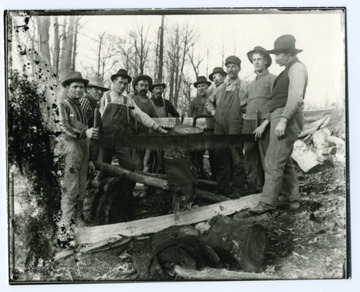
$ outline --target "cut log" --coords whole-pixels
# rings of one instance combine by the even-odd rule
[[[210,229],[202,233],[201,238],[220,256],[220,260],[224,265],[225,263],[236,269],[241,269],[247,272],[257,272],[261,268],[263,264],[268,243],[267,231],[260,225],[250,221],[236,220],[232,218],[220,216],[217,216],[210,221]]]
[[[163,179],[152,177],[127,170],[118,166],[111,165],[104,163],[94,162],[96,169],[109,173],[115,176],[125,176],[130,180],[159,188],[161,189],[168,190],[169,188],[167,181]]]
[[[196,189],[195,190],[195,196],[197,196],[203,199],[210,200],[208,201],[215,202],[220,202],[230,200],[230,199],[224,196],[218,195],[207,191]]]
[[[216,280],[262,280],[275,279],[279,279],[279,277],[262,273],[254,273],[234,271],[230,271],[225,269],[205,268],[201,270],[190,269],[186,269],[178,265],[174,267],[175,273],[181,278],[187,280],[205,280],[209,281]]]
[[[194,224],[199,222],[208,220],[218,215],[229,215],[244,209],[255,207],[259,200],[261,194],[247,196],[236,200],[231,200],[182,212],[179,213],[179,219],[175,220],[174,214],[138,220],[134,221],[94,227],[86,227],[78,228],[75,234],[77,242],[80,244],[84,244],[93,243],[113,237],[118,235],[131,237],[146,234],[155,233],[171,226],[176,225],[180,226],[183,225]]]
[[[300,140],[297,140],[294,145],[293,152],[291,156],[297,163],[300,168],[305,172],[309,171],[315,167],[320,164],[320,162],[316,154],[310,150],[304,142]]]
[[[330,114],[329,114],[319,120],[313,122],[305,125],[302,131],[299,135],[298,138],[302,138],[307,136],[308,135],[312,134],[319,129],[325,127],[329,123],[331,116]]]

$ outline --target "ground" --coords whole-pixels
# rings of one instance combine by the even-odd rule
[[[283,210],[278,210],[270,214],[261,224],[267,229],[269,238],[269,245],[264,266],[260,272],[286,279],[333,278],[345,278],[347,268],[346,245],[346,190],[344,165],[331,163],[322,166],[311,173],[304,173],[298,169],[298,173],[301,195],[301,208],[295,211]],[[110,250],[96,253],[71,256],[58,262],[41,262],[30,271],[25,271],[18,267],[18,281],[80,281],[115,280],[119,281],[130,280],[141,280],[132,264],[132,257],[135,256],[134,241],[143,241],[146,245],[151,236],[146,236],[135,239],[124,246]],[[162,192],[157,192],[144,198],[136,197],[137,203],[136,218],[167,214],[171,212],[171,199]],[[197,200],[194,204],[205,204]]]

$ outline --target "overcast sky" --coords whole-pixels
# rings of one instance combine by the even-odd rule
[[[225,57],[234,54],[242,59],[242,66],[241,77],[246,79],[253,78],[253,68],[246,55],[254,46],[260,45],[267,49],[272,49],[276,38],[283,34],[293,34],[297,40],[296,47],[304,51],[297,56],[308,67],[309,81],[306,97],[306,107],[322,107],[325,103],[340,102],[344,99],[345,50],[343,16],[340,11],[315,12],[309,13],[299,12],[295,13],[279,14],[274,9],[274,14],[206,15],[166,15],[166,27],[171,27],[174,23],[187,24],[198,29],[200,37],[195,47],[204,54],[209,50],[208,65],[205,59],[200,68],[200,75],[206,75],[206,66],[210,72],[214,66],[221,66],[222,56],[222,44],[224,44]],[[89,47],[90,38],[102,32],[125,37],[128,30],[134,28],[138,25],[150,26],[149,33],[149,39],[156,44],[156,32],[162,19],[159,15],[141,16],[107,15],[105,16],[83,16],[82,23],[86,24],[79,37],[78,58],[78,64],[95,62],[95,57],[92,61],[88,56],[94,56],[94,52]],[[270,69],[271,73],[278,74],[283,69],[274,62]],[[191,67],[186,69],[189,74],[193,74]],[[152,75],[153,71],[146,74]]]

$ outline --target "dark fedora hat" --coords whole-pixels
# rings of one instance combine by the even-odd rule
[[[260,46],[255,46],[253,50],[249,51],[247,54],[249,60],[252,64],[252,58],[253,54],[259,52],[263,53],[266,57],[268,61],[267,65],[265,66],[270,67],[272,63],[272,59],[270,55],[267,50]]]
[[[277,38],[275,42],[274,43],[274,49],[272,50],[268,50],[268,52],[273,54],[286,53],[299,53],[303,51],[295,48],[295,44],[296,40],[294,36],[289,34],[285,34]]]
[[[61,84],[62,84],[63,87],[65,87],[73,82],[83,82],[85,87],[86,86],[87,86],[89,82],[89,80],[82,78],[82,76],[80,72],[76,71],[71,71],[73,72],[69,72],[64,78],[64,79]]]
[[[111,89],[105,87],[103,82],[101,78],[97,77],[91,77],[93,78],[89,78],[89,82],[87,86],[89,88],[91,87],[100,89],[104,91],[107,91]]]
[[[205,76],[200,76],[196,79],[198,80],[193,84],[195,88],[196,87],[200,84],[207,84],[209,87],[211,84],[212,83],[208,81]]]
[[[232,63],[233,64],[238,65],[240,68],[241,64],[241,60],[238,57],[234,56],[230,56],[226,58],[225,62],[225,66],[227,66],[227,65]]]
[[[143,80],[148,81],[149,84],[149,88],[153,87],[152,86],[152,78],[150,76],[146,75],[140,75],[138,76],[134,79],[132,83],[134,91],[135,89],[136,91],[135,87],[139,81]]]
[[[155,87],[160,86],[161,86],[165,89],[166,88],[166,84],[164,82],[163,84],[161,79],[155,79],[154,83],[152,85],[150,90],[152,91]]]
[[[118,76],[127,78],[129,83],[131,82],[132,78],[130,77],[125,69],[119,69],[117,73],[112,75],[111,78],[111,79],[113,82],[115,78],[118,77]]]
[[[212,70],[214,71],[209,75],[209,79],[212,81],[213,81],[213,77],[216,73],[220,73],[221,75],[225,77],[226,75],[227,77],[227,73],[223,70],[224,69],[220,67],[216,67]]]

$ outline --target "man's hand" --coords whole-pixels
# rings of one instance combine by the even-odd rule
[[[282,117],[277,125],[275,129],[275,135],[276,135],[278,139],[282,139],[285,135],[285,131],[287,124],[288,119],[287,121],[287,119]]]
[[[267,119],[263,121],[263,123],[254,130],[253,134],[255,134],[255,141],[261,139],[261,137],[269,123],[269,122]]]
[[[210,112],[213,117],[215,114],[215,110],[211,110]]]
[[[164,134],[168,134],[168,131],[164,129],[161,127],[159,127],[157,131],[160,133]]]
[[[88,172],[91,174],[96,170],[95,167],[94,163],[92,162],[94,161],[89,161],[88,168]]]
[[[99,128],[91,128],[86,130],[86,134],[87,138],[92,139],[99,139]]]

